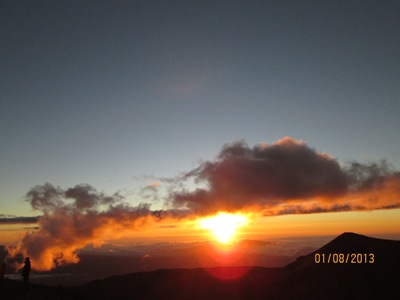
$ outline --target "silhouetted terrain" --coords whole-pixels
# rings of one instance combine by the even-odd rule
[[[162,243],[148,244],[144,246],[133,245],[131,249],[126,247],[113,249],[111,245],[100,248],[86,249],[79,254],[80,261],[76,264],[61,265],[51,271],[43,272],[33,272],[35,276],[31,276],[31,282],[38,284],[54,286],[73,286],[82,285],[91,281],[117,275],[164,269],[188,269],[223,266],[231,266],[233,261],[237,266],[282,267],[292,262],[300,255],[295,252],[304,254],[314,251],[318,247],[312,247],[306,251],[298,242],[286,244],[277,242],[253,240],[244,240],[237,243],[234,248],[226,252],[216,249],[215,244],[209,241],[186,243]],[[8,275],[16,272],[11,263],[8,264]],[[294,249],[300,245],[300,250],[294,251]],[[284,246],[286,251],[281,251]],[[19,260],[23,260],[22,255]]]
[[[352,233],[344,233],[313,253],[299,258],[294,262],[283,268],[239,267],[228,267],[160,270],[148,272],[143,272],[111,277],[101,280],[93,281],[83,286],[67,288],[58,288],[36,285],[32,285],[28,299],[168,299],[331,299],[400,299],[400,241],[383,240],[363,236]],[[24,295],[22,283],[8,280],[0,295],[0,299],[19,299]],[[324,254],[326,263],[322,263],[322,254]],[[369,254],[373,254],[373,264]],[[349,253],[347,264],[345,257]],[[331,254],[329,263],[327,262],[329,254]],[[352,260],[352,253],[361,255],[354,255]]]
[[[294,295],[302,295],[313,298],[328,299],[400,299],[400,241],[387,240],[372,238],[352,233],[344,233],[326,245],[314,252],[306,256],[298,258],[295,262],[285,267],[285,269],[288,273],[287,284]],[[325,254],[325,262],[326,262],[328,253],[363,254],[361,257],[349,256],[348,263],[332,263],[332,255],[330,263],[323,263],[315,264],[315,253]],[[370,259],[369,254],[373,254],[374,263],[365,263],[365,254],[367,254],[366,259]],[[357,258],[362,258],[362,263],[357,263]]]

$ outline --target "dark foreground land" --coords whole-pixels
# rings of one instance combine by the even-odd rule
[[[21,282],[6,280],[0,291],[0,299],[122,299],[243,299],[400,299],[400,241],[383,240],[363,236],[352,233],[344,233],[326,245],[311,254],[299,258],[294,262],[283,268],[233,267],[161,270],[149,272],[134,273],[93,281],[85,285],[76,287],[51,287],[40,285],[31,285],[30,290],[25,292]]]

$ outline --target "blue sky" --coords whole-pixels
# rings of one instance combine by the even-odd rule
[[[84,182],[110,194],[120,190],[133,205],[141,201],[138,191],[153,178],[142,176],[172,177],[195,168],[200,160],[213,160],[224,144],[243,138],[251,146],[261,142],[272,143],[285,136],[303,140],[313,148],[330,154],[343,164],[353,160],[365,162],[384,159],[400,170],[400,71],[400,40],[399,23],[400,3],[395,1],[90,1],[4,1],[0,10],[0,196],[0,214],[21,215],[35,215],[23,197],[33,186],[47,182],[67,188]]]

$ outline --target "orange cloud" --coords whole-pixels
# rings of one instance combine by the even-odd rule
[[[27,198],[34,209],[43,211],[43,216],[38,220],[39,230],[31,232],[27,232],[15,248],[9,248],[9,256],[29,256],[36,270],[50,270],[58,265],[78,262],[77,250],[82,248],[89,244],[100,245],[107,239],[120,237],[142,228],[160,219],[159,215],[152,212],[148,204],[142,204],[136,207],[132,207],[122,202],[122,197],[118,195],[106,196],[98,192],[92,187],[88,185],[79,185],[64,191],[49,184],[45,184],[31,189],[27,194]]]
[[[173,180],[163,180],[169,187],[170,192],[164,204],[167,209],[155,211],[150,209],[150,204],[144,203],[133,207],[124,202],[124,198],[118,194],[107,196],[99,192],[90,185],[83,184],[64,190],[48,183],[34,187],[27,194],[27,199],[34,210],[41,211],[42,215],[38,221],[39,229],[33,232],[27,232],[16,247],[9,249],[10,256],[30,256],[34,267],[39,270],[48,270],[61,264],[74,263],[78,261],[77,251],[90,244],[101,245],[105,240],[123,236],[162,220],[171,219],[176,220],[214,214],[220,211],[229,212],[253,212],[258,215],[278,215],[387,209],[400,207],[400,172],[393,170],[385,162],[365,164],[354,162],[346,166],[342,166],[330,156],[310,148],[305,142],[286,137],[272,144],[261,144],[252,148],[243,141],[225,145],[215,161],[205,161],[199,167]],[[141,190],[142,199],[158,199],[157,189],[160,185],[160,181],[154,181]],[[185,180],[193,180],[204,185],[192,191],[184,188]]]

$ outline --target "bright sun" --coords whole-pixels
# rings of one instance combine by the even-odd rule
[[[238,228],[248,224],[249,220],[247,216],[239,214],[224,213],[221,212],[216,215],[211,217],[203,218],[198,220],[199,228],[209,230],[214,236],[218,242],[223,243],[228,243],[232,242],[235,234]]]

